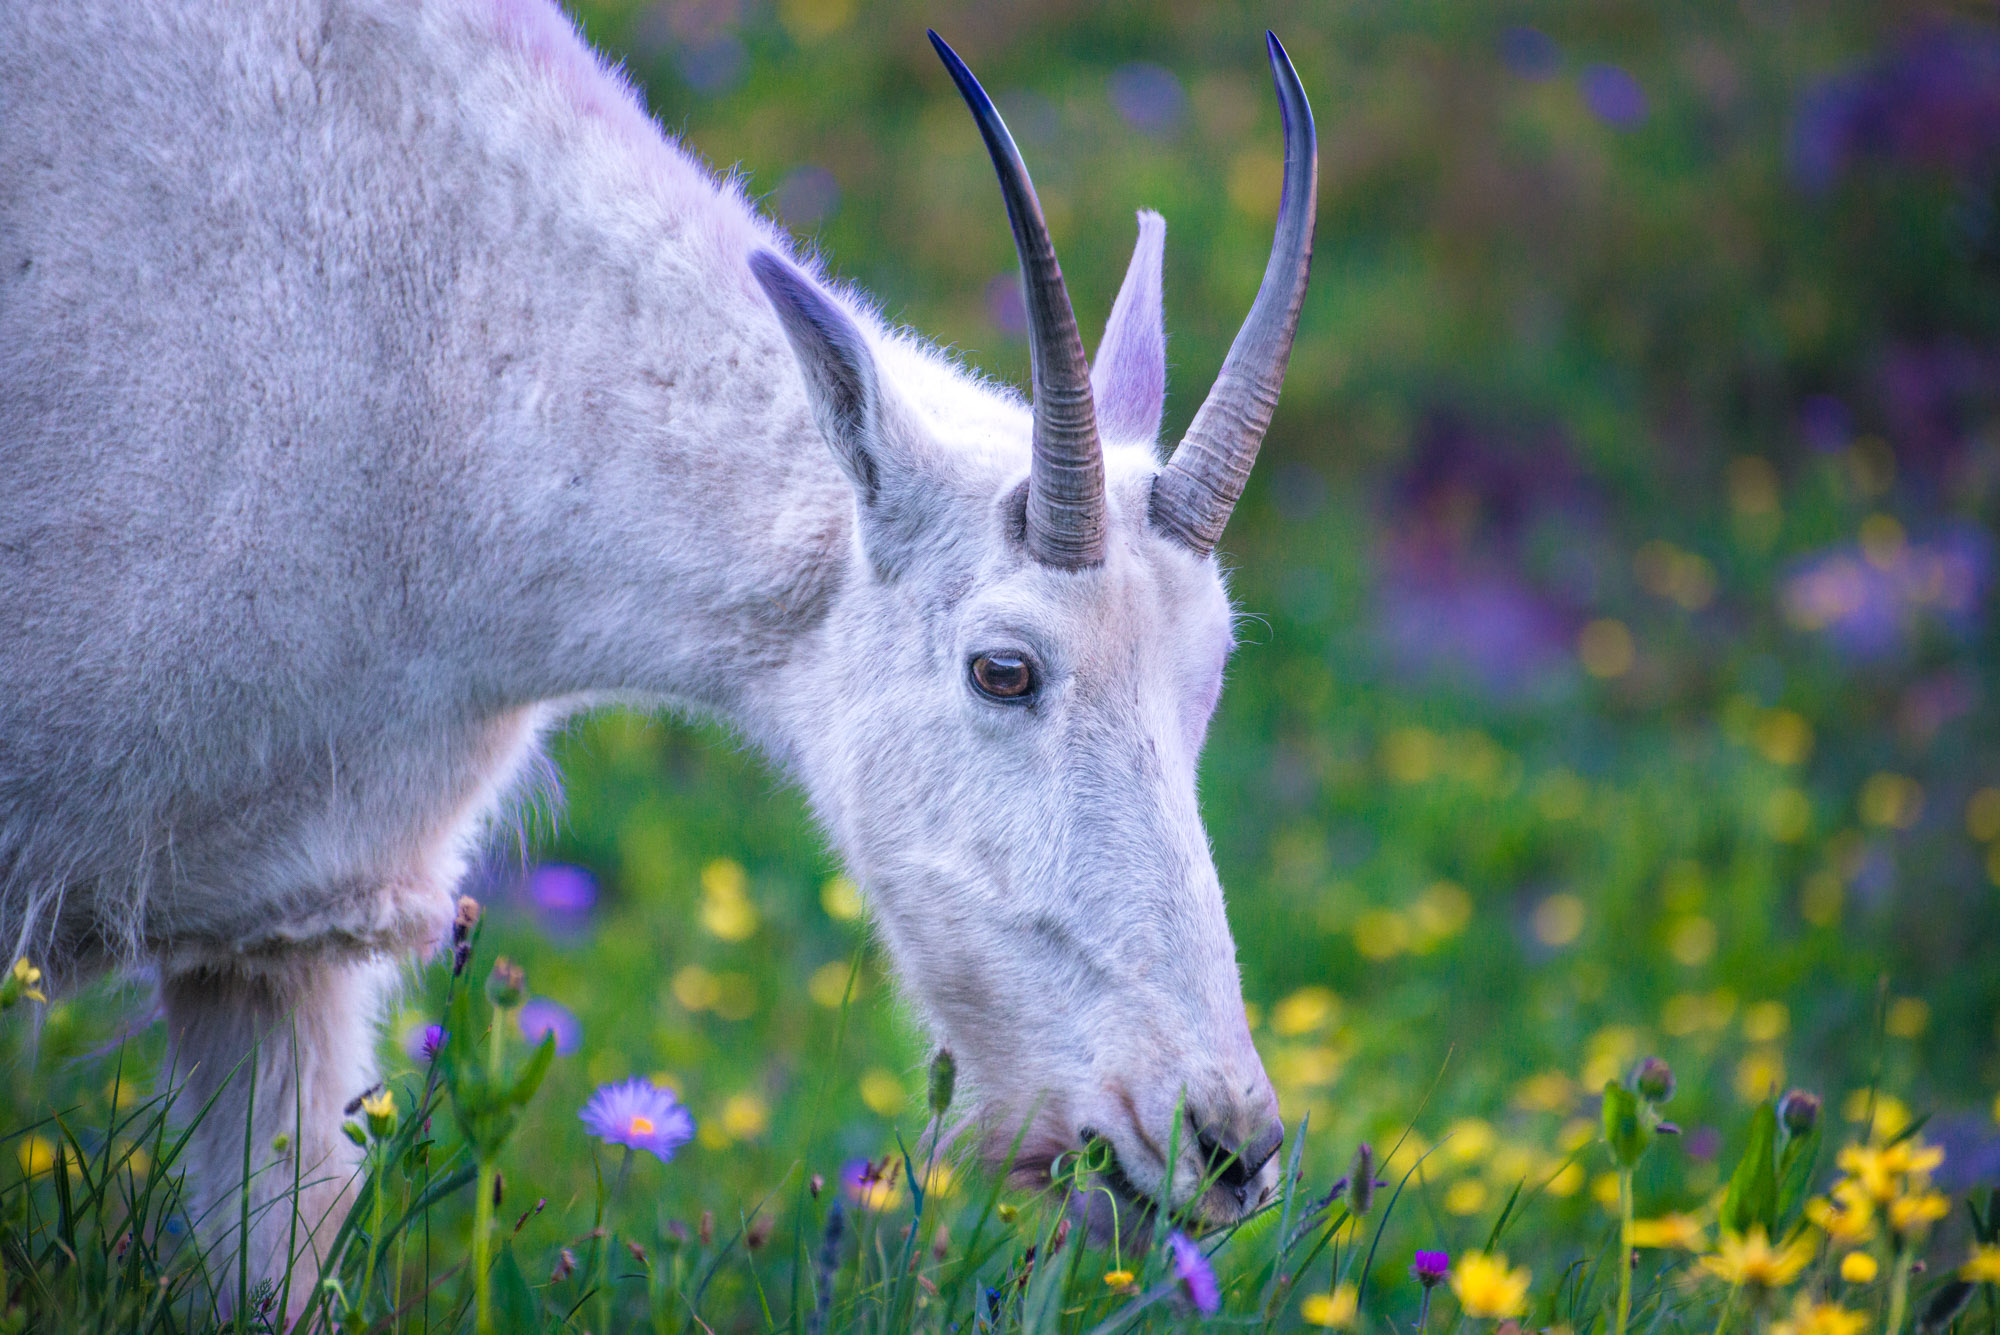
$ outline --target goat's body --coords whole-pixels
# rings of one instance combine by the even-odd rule
[[[0,9],[0,948],[28,950],[60,980],[120,961],[158,964],[182,1064],[202,1098],[247,1050],[248,1035],[306,1008],[325,1034],[300,1081],[324,1125],[305,1148],[338,1177],[337,1106],[367,1084],[373,1000],[392,961],[440,941],[471,846],[562,711],[614,691],[720,709],[757,728],[744,694],[823,613],[849,530],[850,495],[826,450],[797,448],[811,428],[792,359],[742,262],[774,237],[737,195],[662,140],[552,11],[536,3],[262,0],[227,6],[22,1]],[[226,1188],[242,1122],[220,1114],[207,1187]],[[272,1060],[258,1100],[289,1126],[290,1069]]]
[[[186,963],[316,942],[403,948],[438,939],[468,840],[530,755],[551,701],[635,688],[728,708],[783,624],[811,616],[848,499],[830,459],[779,442],[804,414],[788,352],[728,282],[765,232],[735,195],[656,140],[628,106],[582,106],[568,82],[597,74],[568,33],[472,5],[278,3],[176,7],[10,4],[0,22],[0,739],[0,926],[63,965],[165,952]],[[642,599],[657,627],[645,646],[630,644],[618,600]],[[673,549],[634,553],[624,534],[659,529]],[[600,448],[639,434],[649,451]]]
[[[1172,463],[1154,454],[1164,383],[1159,219],[1148,221],[1099,355],[1110,437],[1098,439],[1093,386],[1047,238],[1015,241],[1034,274],[1037,385],[1060,342],[1064,454],[1025,404],[822,291],[739,195],[662,137],[547,0],[12,0],[0,5],[0,945],[29,950],[61,981],[119,961],[156,965],[187,1103],[221,1098],[192,1141],[197,1213],[234,1201],[250,1117],[255,1268],[277,1272],[289,1239],[272,1137],[300,1118],[305,1245],[317,1251],[357,1156],[339,1132],[340,1107],[372,1079],[372,1020],[397,961],[442,939],[470,848],[563,713],[609,697],[672,702],[724,716],[799,781],[869,899],[912,998],[952,1047],[991,1155],[1044,1165],[1098,1134],[1119,1144],[1125,1185],[1239,1216],[1275,1183],[1276,1102],[1249,1038],[1222,899],[1195,798],[1195,767],[1232,638],[1214,549],[1274,402],[1310,259],[1314,148],[1302,90],[1274,38],[1268,47],[1287,120],[1286,192],[1272,265],[1217,389]],[[949,58],[1015,201],[1039,212],[984,92]],[[257,1105],[230,1077],[252,1057]]]

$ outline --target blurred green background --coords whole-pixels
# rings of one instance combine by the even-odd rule
[[[1681,1071],[1681,1144],[1651,1158],[1640,1211],[1694,1203],[1715,1181],[1746,1100],[1798,1083],[1840,1099],[1880,1075],[1948,1147],[1947,1186],[2000,1170],[2000,802],[1991,525],[2000,477],[2000,37],[1991,5],[1768,4],[876,4],[690,0],[579,5],[589,37],[624,61],[656,115],[902,320],[1017,384],[1027,375],[1012,248],[989,165],[923,33],[936,26],[993,90],[1032,167],[1089,340],[1101,326],[1145,205],[1166,215],[1171,441],[1200,401],[1261,276],[1276,208],[1279,134],[1260,33],[1281,34],[1313,99],[1323,148],[1317,260],[1283,403],[1223,549],[1246,626],[1204,762],[1203,793],[1257,1030],[1289,1118],[1312,1113],[1311,1172],[1331,1178],[1358,1136],[1454,1138],[1425,1171],[1426,1216],[1453,1250],[1475,1243],[1520,1175],[1555,1174],[1538,1212],[1600,1226],[1599,1169],[1560,1171],[1596,1086],[1648,1051]],[[613,713],[579,723],[557,745],[568,801],[540,844],[501,852],[485,878],[494,931],[571,1045],[506,1167],[511,1191],[588,1215],[590,1154],[573,1112],[595,1083],[637,1073],[671,1079],[701,1122],[701,1140],[637,1193],[664,1219],[750,1204],[800,1164],[828,1174],[919,1129],[923,1039],[907,1025],[847,886],[791,791],[722,731]],[[74,1006],[50,1019],[57,1053],[103,1037]],[[838,1001],[859,952],[858,996],[842,1028]],[[390,1038],[425,1019],[420,991]]]
[[[1644,1049],[1683,1071],[1695,1180],[1713,1176],[1715,1125],[1775,1081],[1844,1094],[1875,1071],[1991,1159],[2000,1064],[2000,755],[1994,746],[1991,518],[2000,474],[2000,35],[1989,6],[1931,13],[1864,5],[996,5],[582,5],[589,36],[625,61],[656,115],[908,324],[1018,384],[1027,376],[1011,241],[979,140],[923,36],[936,26],[993,90],[1034,171],[1088,339],[1095,341],[1145,205],[1168,218],[1169,441],[1198,405],[1260,279],[1276,205],[1280,138],[1260,35],[1283,37],[1315,103],[1323,171],[1315,271],[1280,412],[1223,547],[1246,627],[1203,766],[1204,801],[1262,1043],[1291,1118],[1310,1109],[1333,1157],[1411,1116],[1442,1068],[1429,1135],[1470,1114],[1501,1128],[1575,1112],[1574,1098]],[[575,1088],[631,1071],[672,1073],[706,1128],[695,1179],[717,1158],[771,1181],[800,1151],[816,1079],[832,1075],[846,1154],[879,1153],[916,1124],[922,1041],[901,1021],[873,950],[840,1062],[821,1065],[846,964],[866,938],[796,797],[724,735],[614,715],[580,725],[559,748],[569,803],[547,855],[596,876],[597,906],[557,940],[519,919],[532,984],[581,1018]],[[1552,1153],[1559,1129],[1520,1132]]]

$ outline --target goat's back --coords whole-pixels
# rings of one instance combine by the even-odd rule
[[[516,75],[474,31],[473,6],[302,0],[134,4],[127,0],[13,0],[0,7],[0,685],[0,935],[49,932],[54,956],[129,953],[153,936],[247,940],[271,925],[310,936],[330,909],[280,901],[307,885],[449,876],[455,851],[432,847],[529,743],[531,719],[465,720],[442,691],[458,608],[449,597],[480,523],[480,461],[465,446],[488,411],[483,395],[536,315],[527,296],[500,297],[487,274],[521,204],[478,99]]]

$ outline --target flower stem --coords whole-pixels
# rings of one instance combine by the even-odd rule
[[[1889,1295],[1889,1313],[1884,1328],[1884,1335],[1897,1335],[1901,1330],[1907,1309],[1908,1293],[1913,1257],[1913,1248],[1899,1243],[1896,1253]]]
[[[1727,1335],[1729,1322],[1733,1315],[1737,1299],[1742,1287],[1741,1281],[1732,1284],[1718,1318],[1712,1335]]]
[[[1629,1167],[1621,1166],[1618,1172],[1620,1223],[1619,1283],[1614,1335],[1626,1335],[1630,1312],[1633,1263],[1633,1203],[1632,1172]]]
[[[491,1157],[482,1157],[478,1165],[473,1244],[476,1335],[494,1335],[491,1307],[491,1278],[490,1274],[491,1234],[497,1166]],[[488,1078],[490,1087],[499,1082],[504,1048],[504,1012],[496,1005],[491,1021]]]
[[[406,1227],[397,1234],[396,1254],[390,1309],[392,1335],[401,1330],[400,1307],[404,1276],[408,1231]],[[410,1189],[409,1175],[406,1170],[401,1201],[402,1215],[408,1214]]]
[[[633,1148],[629,1144],[624,1146],[620,1167],[611,1188],[599,1206],[597,1231],[599,1235],[596,1274],[596,1285],[601,1328],[607,1332],[611,1330],[610,1269],[611,1232],[610,1217],[611,1209],[627,1178],[634,1156]]]
[[[372,1195],[371,1221],[367,1243],[363,1280],[360,1290],[359,1308],[364,1317],[370,1299],[377,1260],[380,1253],[385,1201],[386,1150],[378,1138],[371,1147],[370,1157],[373,1162],[369,1186]],[[388,1305],[392,1313],[396,1305],[393,1297]]]

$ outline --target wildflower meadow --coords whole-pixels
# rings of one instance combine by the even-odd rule
[[[365,1168],[320,1272],[274,1288],[205,1246],[176,1165],[194,1108],[160,1079],[166,1045],[147,978],[121,973],[54,995],[29,956],[0,979],[0,1332],[930,1332],[1347,1331],[1402,1335],[2000,1335],[2000,701],[1994,522],[2000,515],[2000,22],[1990,6],[1532,4],[944,6],[828,0],[588,0],[572,10],[677,132],[908,323],[1021,384],[1028,360],[1012,247],[984,156],[923,36],[928,25],[971,52],[1026,153],[1089,333],[1115,292],[1141,205],[1167,216],[1168,438],[1176,439],[1218,365],[1268,255],[1280,164],[1261,33],[1280,33],[1315,105],[1323,162],[1315,269],[1280,410],[1224,544],[1239,639],[1201,765],[1204,816],[1227,893],[1252,1029],[1287,1123],[1276,1198],[1227,1230],[1144,1209],[1105,1187],[1107,1148],[1086,1143],[1032,1182],[1000,1178],[962,1153],[954,1065],[899,996],[866,903],[781,777],[714,725],[616,710],[589,715],[555,740],[550,778],[494,838],[452,931],[384,1016],[381,1086],[355,1091],[346,1126]]]

